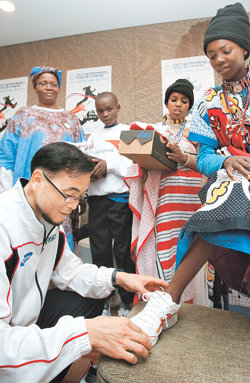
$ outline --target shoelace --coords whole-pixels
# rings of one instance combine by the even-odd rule
[[[143,301],[149,301],[151,296],[153,295],[151,294],[153,293],[150,292],[142,294],[142,297]]]
[[[163,290],[163,289],[159,291],[149,292],[142,294],[142,299],[145,301],[149,301],[153,294],[160,296],[162,296]]]

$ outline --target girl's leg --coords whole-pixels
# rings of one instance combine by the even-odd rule
[[[181,296],[184,290],[188,284],[194,277],[197,273],[213,254],[216,250],[216,246],[209,243],[205,241],[197,234],[176,271],[171,282],[166,290],[172,297],[173,302],[179,304]]]

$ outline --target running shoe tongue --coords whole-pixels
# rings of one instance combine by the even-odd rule
[[[163,314],[164,316],[164,308],[167,304],[167,301],[165,305],[164,303],[165,303],[162,299],[162,295],[154,294],[148,302],[144,309],[145,311],[150,317],[155,318],[155,316],[159,314]]]

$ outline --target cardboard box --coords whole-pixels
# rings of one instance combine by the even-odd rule
[[[120,142],[119,153],[127,157],[147,169],[152,170],[158,169],[161,170],[170,170],[168,171],[176,170],[177,166],[177,163],[167,158],[166,152],[170,150],[166,148],[167,141],[159,134],[154,130],[130,130],[126,131],[122,131],[120,137]]]

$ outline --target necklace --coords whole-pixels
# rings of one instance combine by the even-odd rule
[[[181,126],[179,132],[175,135],[174,135],[176,143],[178,144],[181,139],[183,131],[185,127],[186,123],[186,121],[184,121]]]
[[[182,117],[182,119],[178,119],[174,120],[176,119],[171,119],[170,124],[173,125],[177,125],[183,123],[185,121]]]
[[[226,102],[228,110],[229,110],[231,119],[227,119],[226,129],[226,133],[230,139],[231,139],[234,135],[236,139],[239,138],[241,142],[241,144],[243,151],[246,151],[245,146],[246,141],[246,137],[249,132],[245,125],[249,125],[250,123],[250,117],[245,117],[249,102],[249,98],[250,94],[249,89],[248,90],[246,105],[242,114],[241,110],[237,104],[232,101],[233,105],[238,111],[238,113],[232,114],[228,95],[226,89],[223,89],[224,95]]]
[[[234,81],[229,81],[223,80],[222,84],[224,89],[230,92],[236,93],[240,93],[242,90],[250,87],[250,78],[249,69],[247,66],[246,70],[247,69],[246,75],[241,79]]]
[[[184,128],[185,128],[186,124],[186,120],[182,119],[180,120],[172,120],[171,119],[170,124],[173,125],[177,126],[175,125],[180,125],[179,130],[176,134],[172,133],[173,134],[174,142],[178,144],[180,141],[182,137]],[[174,127],[172,128],[170,128],[174,130]]]
[[[173,144],[176,143],[178,144],[180,141],[182,137],[184,128],[185,128],[186,124],[186,120],[184,119],[177,119],[179,120],[171,119],[169,117],[171,116],[165,115],[163,119],[163,125],[166,125],[166,122],[168,119],[169,118],[169,125],[168,129],[170,129],[169,132],[170,134],[168,138]],[[177,128],[178,130],[176,134],[176,132]]]
[[[171,117],[167,115],[169,114],[165,114],[163,117],[163,122],[165,125],[168,119],[169,121],[170,120],[170,122],[168,122],[172,125],[177,125],[182,123],[186,120],[184,118],[178,119],[171,119],[171,120],[168,118]]]

